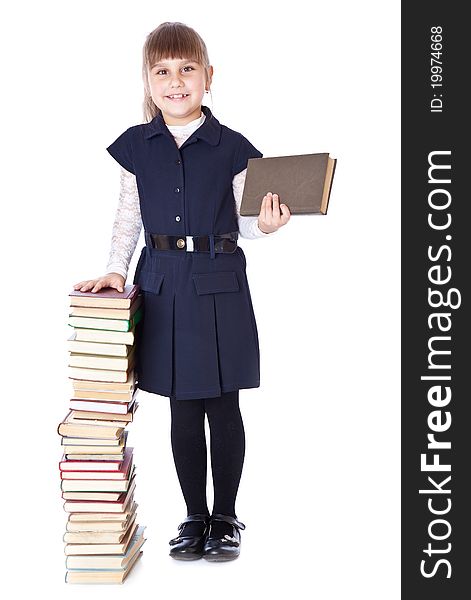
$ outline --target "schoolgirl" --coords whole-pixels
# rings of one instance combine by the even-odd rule
[[[144,315],[136,333],[137,355],[136,369],[139,389],[170,398],[172,452],[187,511],[170,546],[170,557],[185,560],[201,558],[217,561],[237,559],[240,552],[240,531],[246,527],[236,516],[235,505],[245,454],[245,435],[239,404],[239,390],[260,386],[260,359],[258,334],[246,272],[246,257],[237,242],[238,235],[249,239],[270,235],[290,220],[289,209],[269,192],[263,199],[258,217],[241,217],[239,211],[248,159],[263,156],[242,134],[222,125],[202,101],[210,89],[213,73],[205,43],[196,31],[181,22],[164,22],[148,35],[143,48],[144,113],[145,123],[129,127],[106,149],[120,165],[121,193],[112,233],[112,246],[106,275],[77,283],[73,288],[95,292],[107,286],[123,291],[129,265],[143,225],[146,239],[132,280],[142,288]],[[206,498],[207,452],[204,426],[206,414],[209,422],[211,465],[214,488],[214,507],[209,511]]]

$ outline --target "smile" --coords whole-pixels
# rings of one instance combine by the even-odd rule
[[[174,95],[168,96],[166,97],[173,100],[180,100],[185,98],[189,96],[189,94],[178,94]]]

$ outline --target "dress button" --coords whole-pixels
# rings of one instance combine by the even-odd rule
[[[178,214],[175,218],[175,219],[178,223],[181,219],[181,218]]]
[[[174,190],[176,193],[180,192],[180,188],[176,187],[178,188],[174,188],[176,189]]]
[[[181,160],[177,160],[175,161],[177,165],[180,165],[181,164]]]
[[[185,245],[185,240],[180,238],[180,239],[177,240],[177,244],[178,248],[183,248]]]

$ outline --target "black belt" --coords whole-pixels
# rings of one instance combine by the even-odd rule
[[[215,253],[234,253],[237,247],[238,231],[222,234],[194,236],[185,236],[145,233],[145,237],[146,245],[161,250],[174,250],[204,252],[210,252],[213,258]]]

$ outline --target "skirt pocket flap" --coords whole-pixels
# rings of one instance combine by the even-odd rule
[[[159,294],[164,277],[164,273],[160,273],[142,270],[139,275],[138,280],[138,284],[142,290],[156,294]]]
[[[223,292],[234,292],[239,291],[239,284],[236,273],[235,271],[220,271],[222,272],[217,272],[193,274],[193,278],[198,295]]]

